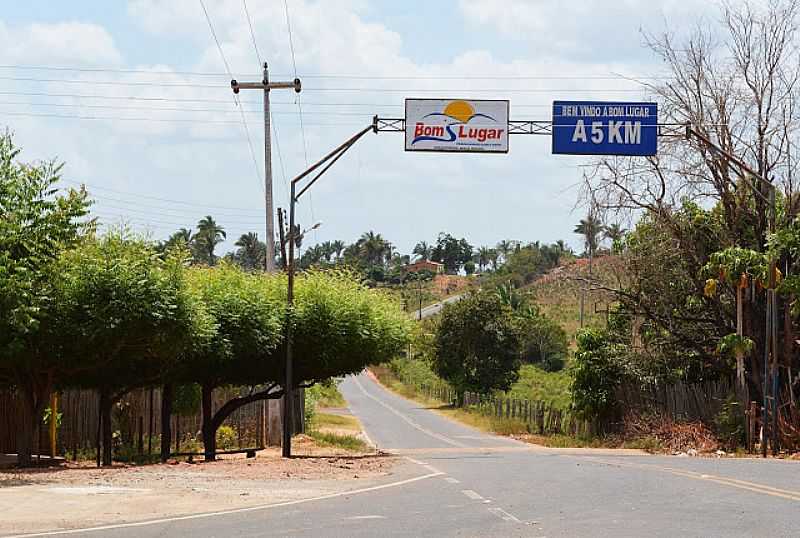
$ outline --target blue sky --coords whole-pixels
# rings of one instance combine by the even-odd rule
[[[6,2],[0,18],[0,111],[28,160],[57,158],[66,162],[65,179],[86,183],[97,200],[96,211],[107,223],[125,222],[160,239],[210,213],[230,232],[226,249],[241,232],[262,231],[262,128],[259,95],[243,95],[245,115],[257,162],[253,162],[241,117],[231,94],[221,56],[211,36],[199,0],[137,0],[125,1]],[[416,94],[446,98],[510,98],[512,119],[548,119],[550,102],[556,99],[637,100],[648,97],[639,85],[624,80],[588,78],[620,73],[645,77],[659,74],[660,65],[643,45],[642,30],[659,34],[668,23],[680,32],[690,22],[717,19],[717,8],[699,0],[562,2],[513,0],[491,2],[478,0],[385,2],[361,0],[311,1],[247,0],[257,45],[275,75],[294,77],[294,63],[305,87],[302,94],[304,129],[300,128],[296,98],[291,92],[273,92],[276,143],[273,149],[276,205],[287,206],[285,177],[294,175],[358,129],[374,114],[400,116],[404,97]],[[590,159],[551,155],[548,137],[513,136],[508,155],[453,155],[405,153],[401,134],[369,135],[320,182],[300,211],[301,223],[324,222],[310,241],[341,239],[351,242],[368,229],[379,231],[405,253],[419,240],[433,241],[440,230],[466,237],[473,245],[492,244],[503,238],[550,242],[562,238],[579,248],[580,242],[571,230],[584,211],[575,208],[582,168]],[[205,0],[227,61],[238,78],[259,78],[258,62],[241,0]],[[292,61],[286,20],[288,6],[295,56]]]

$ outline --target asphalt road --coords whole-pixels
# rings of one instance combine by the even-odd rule
[[[427,318],[438,314],[443,309],[444,305],[455,302],[461,299],[464,295],[458,295],[449,297],[438,303],[424,307],[420,310],[416,310],[410,314],[414,319]]]
[[[87,532],[85,536],[160,537],[212,537],[289,536],[316,537],[465,536],[674,537],[800,536],[800,468],[796,462],[749,459],[711,459],[628,455],[612,451],[575,451],[542,449],[507,439],[484,434],[450,421],[428,409],[386,391],[365,375],[345,380],[341,390],[378,448],[399,454],[405,459],[394,475],[381,484],[336,497],[271,508]]]

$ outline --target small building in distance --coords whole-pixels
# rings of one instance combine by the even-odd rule
[[[406,265],[402,269],[404,274],[423,271],[429,271],[435,275],[444,273],[444,265],[440,263],[427,260],[419,260],[419,261]]]

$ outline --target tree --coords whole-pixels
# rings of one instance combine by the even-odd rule
[[[436,245],[433,249],[431,255],[431,260],[444,264],[446,273],[454,274],[458,272],[464,264],[472,259],[472,246],[463,238],[459,240],[447,233],[441,232],[438,237]]]
[[[51,161],[33,165],[18,161],[20,150],[15,147],[11,135],[0,135],[0,384],[18,389],[23,399],[23,415],[17,438],[18,465],[30,465],[34,428],[38,422],[55,380],[52,372],[41,362],[36,343],[41,334],[43,309],[50,302],[49,267],[62,252],[77,243],[82,235],[90,231],[94,224],[84,219],[88,212],[89,202],[84,189],[60,191],[57,186],[62,166]]]
[[[337,262],[339,261],[346,246],[343,240],[334,240],[331,245],[332,250],[336,257]]]
[[[497,251],[502,255],[503,262],[505,263],[508,259],[509,254],[513,251],[518,244],[518,241],[512,240],[504,240],[499,241],[496,247]]]
[[[601,221],[594,215],[590,213],[587,217],[581,220],[578,225],[575,226],[574,233],[582,235],[584,239],[585,250],[587,254],[591,256],[596,252],[599,241],[599,238],[602,233],[604,228]]]
[[[215,322],[216,330],[209,345],[195,349],[191,361],[178,379],[185,382],[197,382],[201,386],[203,422],[202,429],[206,461],[215,460],[216,448],[216,430],[233,410],[229,404],[214,413],[211,406],[213,389],[226,385],[247,385],[256,386],[279,378],[279,373],[282,369],[280,362],[273,353],[282,336],[283,307],[277,299],[278,293],[276,288],[280,283],[277,279],[249,275],[233,266],[223,264],[213,269],[195,269],[190,275],[192,288]],[[262,391],[265,398],[275,385],[271,385]]]
[[[486,266],[490,263],[492,254],[490,248],[486,246],[483,246],[478,249],[477,254],[477,263],[480,270],[483,271]]]
[[[489,392],[495,390],[507,390],[518,378],[518,369],[520,365],[519,348],[519,339],[510,308],[504,305],[496,295],[491,293],[478,293],[446,306],[442,311],[441,319],[436,331],[432,369],[456,389],[462,401],[464,391]]]
[[[428,243],[424,241],[420,241],[415,245],[413,249],[412,254],[416,254],[420,260],[426,261],[430,260],[433,249]]]
[[[623,374],[617,362],[613,360],[614,348],[604,333],[590,329],[585,329],[577,334],[577,349],[574,360],[574,365],[570,372],[572,377],[571,389],[572,399],[572,406],[578,415],[586,419],[607,419],[613,416],[618,411],[615,394],[616,387],[620,384]]]
[[[263,268],[266,255],[266,245],[258,240],[258,234],[250,232],[246,234],[242,234],[234,244],[239,248],[234,257],[242,267],[248,270],[254,270]]]
[[[183,277],[185,254],[179,250],[162,259],[154,246],[141,239],[118,232],[112,232],[101,238],[87,240],[77,248],[65,252],[53,266],[51,279],[52,299],[46,310],[47,324],[39,342],[42,355],[36,359],[55,374],[60,386],[73,386],[98,389],[104,465],[111,465],[111,414],[113,405],[130,389],[155,384],[161,380],[196,339],[208,337],[213,328],[190,294]]]
[[[188,228],[180,228],[179,230],[170,235],[166,241],[162,241],[159,246],[160,251],[165,252],[173,248],[179,247],[182,248],[187,248],[191,245],[194,238],[192,230]]]
[[[545,316],[535,306],[527,305],[517,310],[515,317],[520,336],[522,362],[539,365],[545,371],[557,371],[563,369],[568,353],[568,341],[566,333],[560,325]]]
[[[472,260],[468,260],[464,265],[464,270],[467,276],[474,274],[476,269],[475,264]]]
[[[216,246],[226,238],[226,233],[223,227],[217,224],[215,220],[209,215],[200,220],[197,226],[198,230],[194,239],[194,244],[196,252],[196,258],[210,266],[216,265],[216,257],[214,253]]]
[[[229,415],[243,405],[259,400],[278,398],[283,395],[285,349],[283,339],[286,330],[285,291],[285,275],[249,275],[235,267],[223,264],[213,269],[197,269],[192,272],[192,285],[219,327],[212,344],[193,357],[190,366],[183,374],[182,381],[193,381],[202,385],[203,433],[206,458],[215,459],[216,430]],[[295,305],[291,313],[296,357],[304,358],[295,362],[294,376],[298,386],[309,386],[327,379],[361,371],[366,365],[389,360],[405,347],[412,322],[391,298],[368,289],[353,274],[337,271],[309,271],[297,276],[295,287]],[[250,386],[250,390],[227,401],[215,411],[211,408],[213,389],[227,385]]]
[[[612,224],[608,225],[603,228],[603,237],[609,240],[612,244],[623,239],[625,235],[627,230],[623,229],[617,222]]]

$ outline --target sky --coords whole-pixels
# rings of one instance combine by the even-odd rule
[[[561,2],[549,0],[372,1],[366,0],[173,0],[87,1],[3,0],[0,12],[0,113],[27,161],[56,160],[63,162],[65,185],[85,184],[96,202],[93,210],[105,224],[125,224],[159,239],[210,214],[228,231],[227,250],[240,235],[254,230],[263,238],[263,116],[260,92],[243,90],[237,103],[230,89],[230,79],[260,81],[262,61],[268,61],[272,80],[302,79],[303,92],[272,91],[274,197],[276,206],[287,208],[289,180],[371,121],[372,116],[401,117],[405,97],[509,99],[511,120],[550,120],[553,99],[639,101],[649,97],[641,84],[631,80],[664,75],[658,60],[645,45],[644,34],[679,33],[695,25],[714,24],[719,17],[716,5],[698,0],[636,0]],[[306,243],[338,239],[352,242],[369,229],[380,233],[405,254],[420,240],[433,242],[442,230],[477,245],[493,245],[502,239],[550,242],[563,239],[580,251],[583,245],[572,229],[585,212],[578,204],[578,185],[590,157],[551,155],[549,136],[511,135],[507,155],[405,153],[402,133],[368,134],[326,174],[299,205],[298,219],[303,227],[322,222]]]

